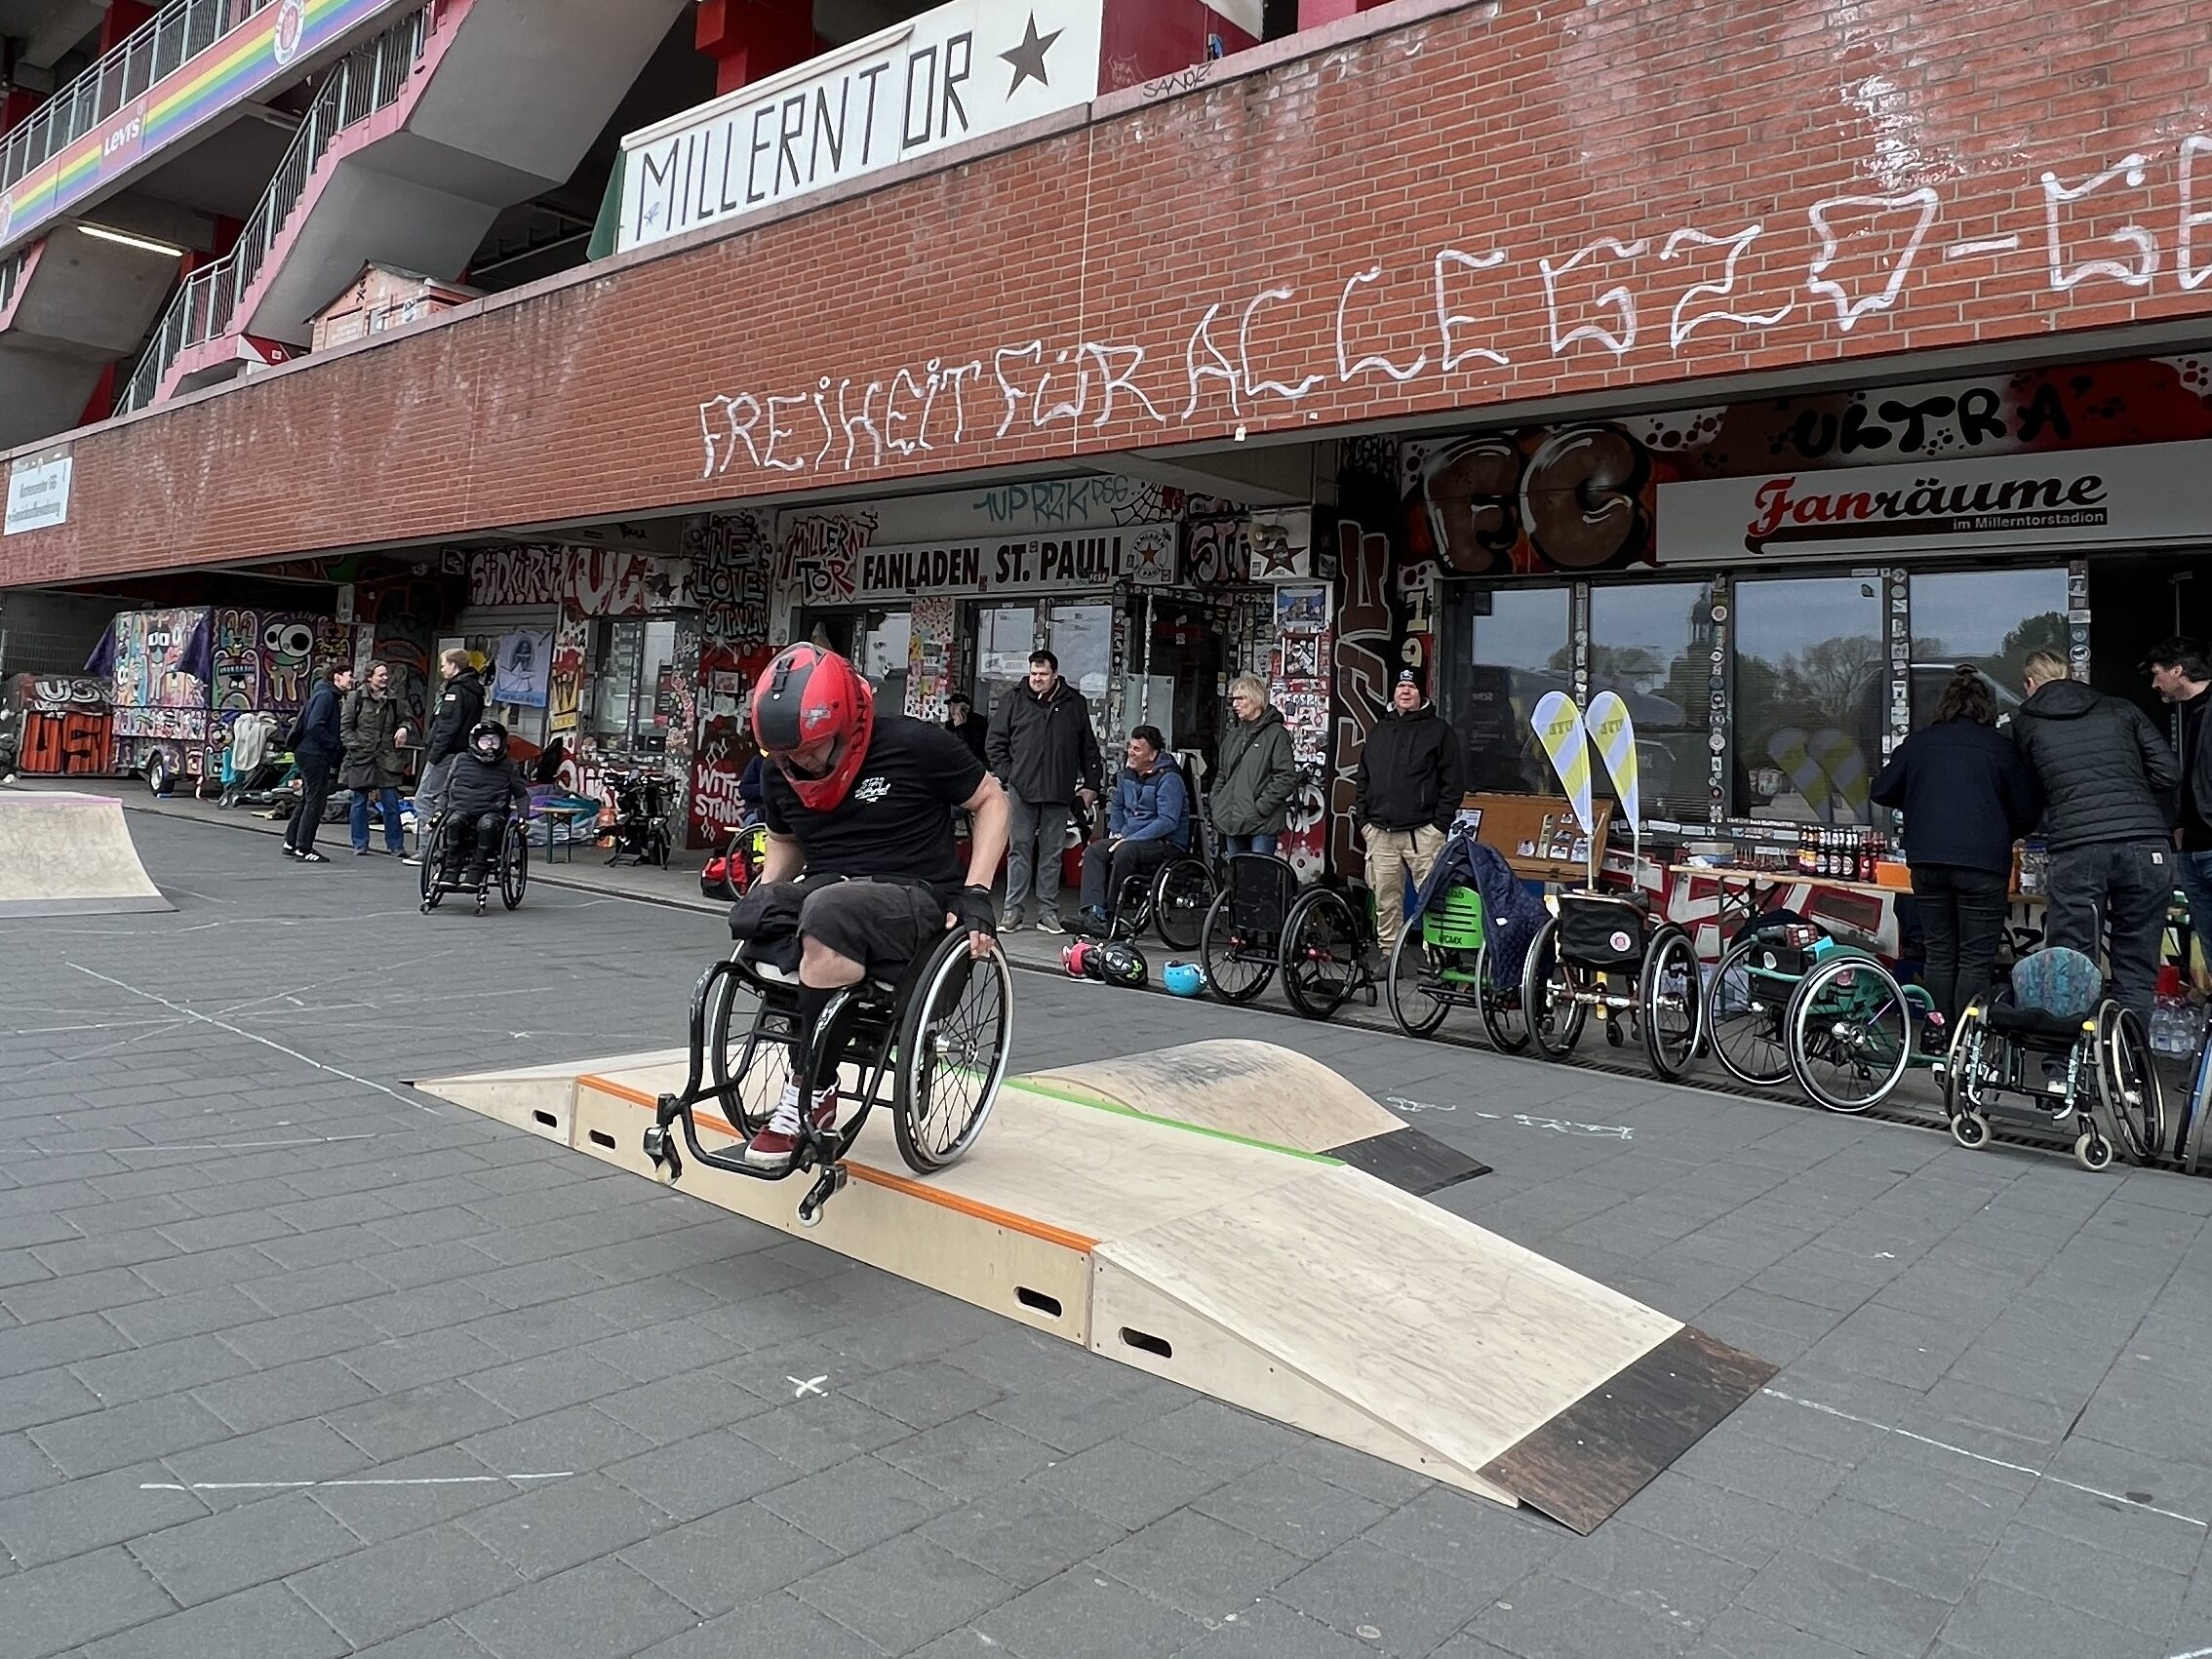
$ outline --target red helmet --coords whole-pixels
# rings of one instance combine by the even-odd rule
[[[847,658],[810,644],[797,644],[780,652],[761,675],[752,692],[751,717],[755,738],[763,754],[777,766],[802,804],[812,810],[827,811],[842,803],[864,763],[874,722],[873,691]],[[802,772],[788,759],[794,751],[828,738],[835,741],[818,770]]]

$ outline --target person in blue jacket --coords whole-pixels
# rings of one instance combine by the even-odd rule
[[[1131,877],[1148,877],[1189,848],[1191,820],[1190,794],[1180,769],[1165,754],[1165,738],[1157,728],[1146,724],[1131,731],[1126,749],[1127,762],[1109,804],[1108,839],[1088,845],[1084,853],[1081,897],[1086,929],[1104,934],[1111,926],[1113,905]]]
[[[344,751],[341,724],[341,699],[351,687],[354,675],[350,666],[340,666],[315,685],[298,719],[293,756],[302,783],[302,798],[288,824],[284,840],[284,856],[307,863],[327,863],[326,857],[315,849],[315,840],[332,791],[333,777]]]
[[[1904,813],[1903,838],[1924,947],[1924,979],[1937,1012],[1951,1031],[1961,1009],[1989,988],[2006,916],[2014,841],[2035,825],[2043,807],[2035,772],[1995,724],[1995,706],[1989,683],[1971,664],[1959,666],[1946,685],[1929,725],[1906,738],[1880,772],[1871,793],[1875,802]]]

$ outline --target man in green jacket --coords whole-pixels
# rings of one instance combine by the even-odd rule
[[[1270,704],[1266,684],[1248,673],[1233,680],[1229,691],[1232,719],[1219,746],[1219,766],[1210,790],[1210,816],[1224,854],[1256,853],[1273,856],[1287,823],[1288,805],[1297,793],[1300,779],[1290,738],[1280,711]]]

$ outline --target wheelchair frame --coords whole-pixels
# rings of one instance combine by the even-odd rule
[[[2082,1168],[2094,1171],[2110,1166],[2116,1149],[2135,1165],[2151,1165],[2167,1150],[2163,1093],[2148,1039],[2135,1015],[2110,997],[2071,1021],[2076,1029],[2069,1040],[2026,1030],[2005,1031],[1990,1016],[1993,1007],[2009,1007],[2009,997],[1994,993],[1969,1006],[1960,1016],[1946,1071],[1944,1107],[1953,1137],[1962,1148],[1986,1147],[1992,1138],[1991,1110],[2044,1119],[2055,1127],[2078,1125],[2073,1155]],[[2030,1061],[2063,1054],[2067,1071],[2060,1086],[2036,1085],[2029,1080]],[[2008,1105],[2007,1095],[2026,1105]]]
[[[476,915],[484,914],[491,890],[496,887],[506,911],[517,909],[527,891],[529,873],[529,841],[526,814],[509,813],[495,861],[488,861],[485,880],[479,883],[447,882],[438,874],[445,860],[445,843],[451,827],[448,814],[442,812],[433,819],[421,846],[420,912],[428,915],[448,893],[474,893]]]
[[[915,963],[897,986],[871,979],[834,994],[810,1037],[799,1027],[796,978],[745,960],[742,948],[709,966],[694,986],[690,1007],[688,1073],[682,1090],[658,1096],[654,1124],[645,1131],[644,1151],[674,1182],[682,1177],[683,1161],[669,1128],[680,1124],[684,1146],[699,1165],[768,1181],[818,1169],[797,1211],[802,1226],[814,1226],[828,1201],[848,1184],[847,1160],[890,1076],[892,1127],[900,1157],[917,1175],[933,1172],[959,1161],[975,1142],[990,1116],[1007,1065],[1013,1022],[1011,970],[997,946],[981,959],[970,958],[967,931],[954,929]],[[820,1080],[854,1065],[861,1081],[849,1121],[825,1133],[803,1108],[801,1136],[791,1161],[779,1168],[755,1168],[736,1151],[709,1151],[698,1140],[695,1109],[711,1102],[740,1137],[759,1132],[783,1080],[761,1078],[757,1109],[745,1098],[756,1063],[771,1047],[805,1061],[785,1074],[800,1081],[802,1102],[810,1102]],[[982,1067],[982,1086],[958,1132],[938,1142],[927,1137],[934,1086],[949,1060],[954,1069]],[[997,979],[999,1011],[988,1057],[975,1041],[947,1040],[938,1026],[964,1004],[978,972]],[[731,1029],[739,990],[755,992],[758,1006],[732,1064]]]
[[[1528,1035],[1537,1052],[1549,1059],[1563,1059],[1576,1047],[1588,1018],[1594,1013],[1606,1030],[1608,1044],[1617,1047],[1629,1040],[1621,1032],[1623,1015],[1639,1035],[1652,1072],[1668,1082],[1684,1077],[1702,1040],[1703,978],[1690,936],[1680,926],[1655,918],[1646,903],[1627,894],[1582,889],[1551,895],[1545,902],[1551,914],[1530,944],[1521,981],[1521,1005]],[[1613,978],[1631,971],[1627,964],[1576,960],[1559,949],[1563,906],[1579,900],[1596,900],[1637,909],[1640,914],[1640,948],[1634,968],[1634,993],[1614,988]],[[1687,1004],[1687,1031],[1672,1039],[1662,1031],[1659,1015],[1669,1000],[1668,973],[1679,974],[1682,988],[1672,1000]]]
[[[1521,1019],[1521,985],[1498,986],[1491,983],[1487,921],[1477,889],[1457,880],[1442,889],[1433,903],[1405,924],[1392,952],[1384,982],[1386,1001],[1395,1022],[1406,1036],[1433,1036],[1453,1007],[1475,1007],[1490,1045],[1500,1052],[1520,1053],[1529,1042],[1525,1019]],[[1428,1001],[1432,1007],[1417,1015],[1410,1010],[1414,995]]]

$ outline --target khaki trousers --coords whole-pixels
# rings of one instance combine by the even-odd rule
[[[1444,832],[1429,824],[1410,830],[1392,830],[1370,825],[1363,830],[1366,879],[1376,907],[1378,940],[1385,953],[1393,947],[1399,935],[1405,897],[1404,884],[1409,881],[1416,889],[1426,879],[1445,843]]]

